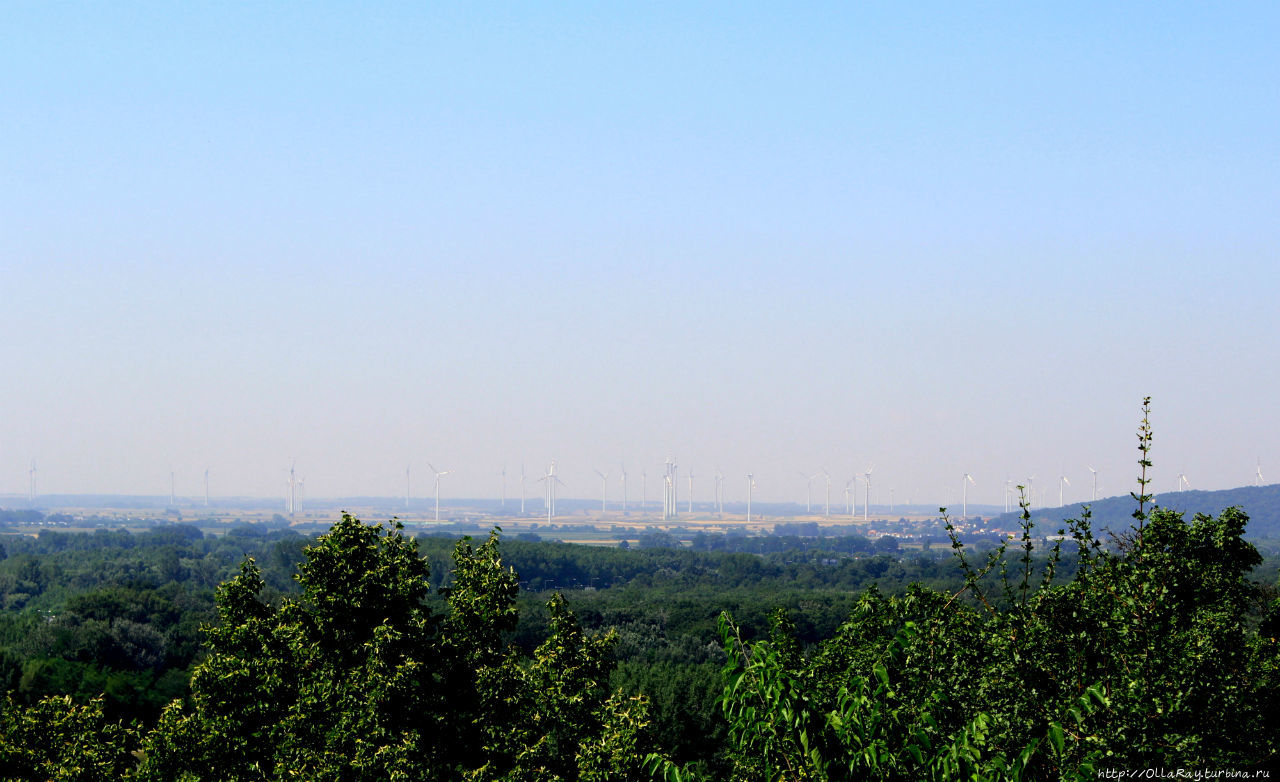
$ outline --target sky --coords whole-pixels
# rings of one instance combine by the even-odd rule
[[[1269,3],[618,3],[6,3],[0,55],[0,494],[25,496],[34,459],[41,493],[168,494],[201,495],[206,468],[214,496],[282,496],[290,464],[306,477],[308,497],[401,496],[407,466],[420,496],[430,493],[429,464],[445,471],[443,497],[492,497],[556,459],[569,496],[600,496],[599,471],[654,483],[667,456],[695,475],[695,499],[710,499],[712,474],[726,475],[725,500],[745,500],[747,472],[757,476],[756,500],[804,500],[804,473],[831,472],[834,490],[873,466],[873,501],[956,504],[967,471],[970,502],[1003,503],[1006,480],[1086,498],[1093,466],[1103,495],[1134,489],[1141,398],[1152,396],[1154,490],[1224,488],[1280,478],[1280,323],[1275,300],[1280,287],[1280,6]]]

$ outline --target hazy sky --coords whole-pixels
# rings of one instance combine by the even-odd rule
[[[975,475],[970,500],[1001,504],[1006,478],[1054,487],[1064,471],[1080,500],[1095,466],[1105,494],[1132,489],[1140,397],[1154,396],[1156,491],[1170,491],[1184,470],[1195,489],[1252,484],[1257,457],[1268,481],[1280,479],[1280,269],[1280,6],[1272,3],[822,3],[446,4],[6,3],[0,49],[0,494],[25,494],[30,460],[38,460],[41,493],[167,493],[171,469],[181,494],[200,494],[206,466],[214,494],[280,495],[293,458],[311,496],[402,493],[406,463],[427,495],[427,462],[447,470],[445,496],[496,496],[504,464],[513,495],[521,462],[532,476],[556,457],[571,496],[598,496],[596,469],[650,474],[650,498],[667,455],[695,473],[695,495],[708,499],[716,467],[729,476],[726,499],[743,499],[746,471],[758,475],[758,500],[804,499],[803,472],[831,471],[836,487],[874,463],[873,484],[904,502],[957,502],[963,472]]]

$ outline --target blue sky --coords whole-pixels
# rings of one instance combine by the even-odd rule
[[[1088,4],[811,4],[453,5],[13,3],[0,27],[0,298],[0,367],[0,493],[23,493],[33,457],[45,492],[166,492],[171,469],[194,495],[206,466],[221,493],[275,495],[295,457],[313,495],[398,494],[406,465],[452,468],[456,495],[496,495],[496,473],[559,459],[573,495],[597,492],[593,468],[657,472],[668,453],[699,475],[757,473],[764,499],[801,498],[798,470],[850,475],[873,463],[899,501],[941,502],[972,471],[977,500],[1000,503],[1006,478],[1086,482],[1091,464],[1111,494],[1131,489],[1138,401],[1155,397],[1157,490],[1169,490],[1183,470],[1198,489],[1251,483],[1256,457],[1280,473],[1276,387],[1280,153],[1280,12],[1272,4]]]

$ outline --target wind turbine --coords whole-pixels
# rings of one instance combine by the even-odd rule
[[[724,477],[721,471],[717,468],[714,476],[715,484],[715,496],[717,515],[723,515],[722,492],[722,485]]]
[[[37,495],[37,467],[36,460],[32,459],[29,471],[29,503],[34,503]]]
[[[525,466],[522,461],[520,476],[521,502],[521,515],[525,515],[525,483],[526,477]]]
[[[821,474],[808,475],[802,471],[797,471],[799,475],[806,478],[806,515],[811,514],[811,481],[816,478]]]
[[[434,474],[435,512],[435,521],[439,521],[440,484],[440,478],[453,472],[454,471],[439,471],[432,465],[428,463],[429,468]]]
[[[967,518],[967,491],[968,485],[974,485],[976,488],[976,483],[970,473],[964,472],[962,480],[962,519]]]
[[[1255,486],[1258,486],[1262,485],[1263,477],[1261,470],[1260,463],[1260,457],[1258,457],[1255,478]]]
[[[1034,503],[1035,498],[1034,489],[1034,482],[1035,476],[1033,475],[1027,477],[1027,494],[1028,510]]]
[[[1010,512],[1011,492],[1011,480],[1006,478],[1005,487],[1005,492],[1004,496],[1005,502],[1005,513]]]
[[[607,511],[607,482],[609,474],[596,469],[595,471],[602,479],[602,514]]]
[[[1190,489],[1189,478],[1188,480],[1184,473],[1180,473],[1178,477],[1178,486],[1177,490],[1179,492]]]
[[[625,465],[621,465],[620,470],[620,476],[622,492],[622,512],[625,516],[627,512],[627,473],[625,469]]]
[[[565,485],[563,481],[558,478],[555,473],[556,465],[554,458],[550,463],[547,473],[543,477],[539,478],[539,482],[546,481],[546,506],[548,523],[550,523],[555,511],[556,489],[556,484]]]
[[[289,475],[287,482],[289,492],[286,501],[287,512],[292,516],[296,512],[297,498],[297,483],[295,469],[296,462],[291,464]]]
[[[1088,468],[1092,475],[1092,501],[1096,503],[1097,497],[1097,470],[1088,465]]]
[[[1064,486],[1070,486],[1070,483],[1066,476],[1060,474],[1059,489],[1059,507],[1064,507]]]
[[[688,476],[689,493],[688,500],[688,513],[692,515],[693,511],[693,484],[694,474],[691,468],[689,469]]]
[[[871,481],[870,477],[874,469],[874,465],[868,467],[864,474],[865,487],[864,502],[864,511],[863,518],[865,522],[868,518],[869,506],[869,501]]]
[[[664,465],[664,496],[663,519],[665,520],[677,517],[678,513],[677,501],[676,462],[669,456]]]
[[[846,504],[846,515],[852,516],[853,514],[852,506],[850,500],[851,491],[850,486],[853,485],[852,493],[856,500],[856,476],[845,483],[843,492]]]
[[[825,506],[825,517],[830,518],[830,499],[831,477],[829,473],[823,467],[820,472],[821,475],[825,476],[826,485]]]
[[[747,504],[747,515],[746,519],[748,523],[751,521],[751,511],[752,493],[755,485],[753,474],[750,473],[746,474],[748,491]]]

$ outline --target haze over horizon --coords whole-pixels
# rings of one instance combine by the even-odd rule
[[[1106,496],[1134,489],[1140,399],[1153,396],[1155,493],[1170,492],[1184,472],[1195,489],[1227,488],[1280,477],[1279,372],[1280,204],[1280,6],[1254,2],[1215,7],[1088,3],[1047,9],[1018,4],[770,7],[752,3],[461,7],[81,4],[12,4],[0,40],[6,88],[0,99],[0,294],[0,411],[0,495],[25,495],[32,459],[42,494],[149,494],[201,495],[206,467],[216,496],[280,496],[294,459],[311,496],[402,496],[409,464],[418,497],[431,493],[428,463],[449,471],[442,497],[497,497],[504,465],[512,497],[522,462],[532,481],[554,457],[573,497],[599,497],[599,471],[628,470],[632,498],[646,469],[652,502],[666,457],[695,472],[695,496],[710,500],[712,474],[724,472],[727,502],[745,499],[745,473],[757,475],[757,502],[804,501],[804,473],[832,472],[832,507],[846,480],[874,465],[873,485],[913,504],[958,502],[963,473],[974,475],[969,502],[1002,505],[1005,482],[1034,475],[1056,503],[1058,475],[1071,479],[1067,501],[1089,497],[1091,465]]]

